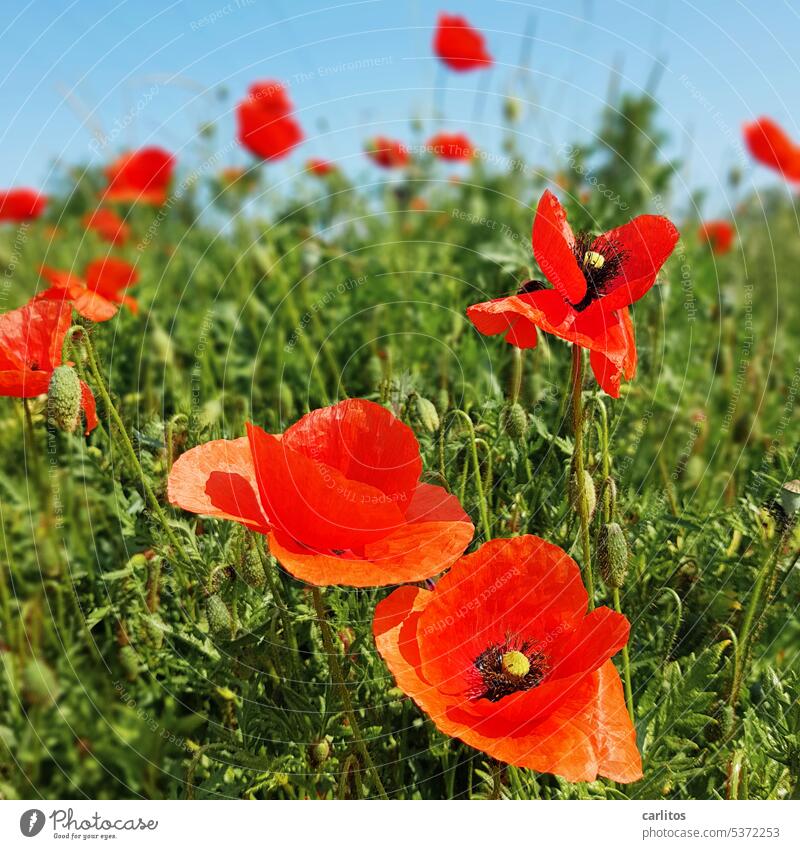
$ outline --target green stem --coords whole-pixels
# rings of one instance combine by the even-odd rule
[[[489,519],[488,505],[486,500],[480,468],[480,464],[477,451],[477,444],[474,426],[469,416],[463,410],[452,410],[448,415],[461,417],[467,427],[469,435],[470,451],[473,467],[474,476],[485,542],[491,539],[491,525]]]
[[[571,396],[572,427],[574,437],[573,468],[579,503],[580,527],[584,578],[589,598],[589,610],[594,609],[594,583],[591,560],[590,531],[590,521],[585,482],[585,475],[583,451],[583,413],[582,392],[584,372],[583,359],[583,348],[573,343],[572,350]]]
[[[372,773],[378,795],[388,798],[377,770],[369,753],[362,734],[343,675],[334,643],[333,636],[327,617],[327,612],[320,588],[315,586],[311,588],[314,605],[322,635],[324,648],[327,655],[331,679],[339,691],[345,715],[350,725],[357,749],[366,769]]]
[[[634,721],[634,713],[632,685],[629,648],[627,642],[622,649],[623,675],[626,705],[632,722]],[[617,613],[622,613],[621,608],[619,588],[614,588],[612,592],[614,608]]]

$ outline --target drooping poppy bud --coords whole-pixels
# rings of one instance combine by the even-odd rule
[[[435,406],[430,400],[421,396],[416,396],[416,412],[419,419],[424,428],[431,434],[436,433],[440,427],[440,419]]]
[[[81,405],[81,387],[80,380],[75,370],[70,365],[63,365],[55,368],[51,376],[48,388],[47,407],[47,414],[48,422],[69,433],[73,432],[78,424]]]
[[[597,544],[599,569],[604,582],[609,588],[618,589],[623,586],[628,571],[628,549],[624,534],[618,522],[609,522],[600,528]]]
[[[526,412],[519,402],[516,402],[504,408],[502,415],[502,426],[512,439],[518,440],[524,438],[528,429],[528,421]]]
[[[255,589],[263,589],[266,583],[266,576],[259,552],[254,548],[247,552],[239,569],[240,576],[247,585]]]
[[[209,627],[211,633],[216,636],[221,636],[230,637],[233,631],[233,620],[229,609],[221,597],[216,594],[212,594],[208,599],[206,605],[206,610]]]
[[[331,747],[328,741],[324,738],[313,742],[307,747],[307,755],[309,763],[316,770],[325,763],[330,756]]]
[[[60,692],[60,685],[51,667],[42,660],[34,658],[26,663],[22,675],[22,683],[23,695],[27,703],[31,705],[52,706],[58,699]]]

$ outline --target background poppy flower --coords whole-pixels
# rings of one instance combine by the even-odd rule
[[[157,147],[149,147],[136,151],[127,153],[118,158],[107,170],[109,184],[104,195],[105,200],[160,205],[166,201],[168,187],[171,180],[175,162],[174,157],[166,151]]]
[[[301,127],[291,115],[292,107],[284,85],[276,81],[262,81],[250,86],[247,97],[237,105],[238,138],[241,144],[253,154],[265,160],[276,160],[286,156],[304,139]]]
[[[469,24],[463,16],[440,13],[433,43],[434,51],[444,64],[453,70],[463,72],[490,66],[493,61],[486,49],[483,35]]]
[[[734,228],[728,221],[722,220],[713,220],[702,223],[698,231],[698,237],[700,241],[709,245],[715,254],[724,254],[728,252],[732,245],[734,237]]]
[[[47,393],[51,376],[56,367],[62,365],[62,349],[65,336],[71,322],[71,309],[62,303],[41,300],[31,302],[21,308],[0,315],[0,395],[21,398],[30,398]],[[86,435],[98,424],[94,396],[88,385],[81,381],[81,406],[85,415]]]
[[[368,143],[366,150],[367,155],[379,166],[387,169],[403,167],[409,164],[410,158],[409,151],[403,143],[383,136],[377,136]]]
[[[467,547],[475,529],[457,500],[441,488],[419,482],[422,467],[418,443],[411,429],[378,404],[353,398],[309,413],[280,436],[271,435],[250,423],[247,438],[209,442],[187,452],[176,461],[170,474],[168,489],[170,502],[189,511],[240,522],[251,529],[269,535],[270,551],[290,573],[311,584],[324,585],[376,586],[423,580],[448,568]]]
[[[47,197],[33,190],[25,188],[0,191],[0,222],[22,222],[36,219],[42,215],[47,205]]]
[[[82,220],[83,226],[88,230],[94,231],[105,241],[115,245],[122,245],[127,241],[130,235],[130,228],[112,209],[100,208],[91,213],[87,213]]]
[[[521,348],[531,348],[537,345],[536,327],[589,350],[592,369],[601,387],[611,396],[618,397],[621,377],[632,378],[635,372],[637,356],[632,322],[627,308],[651,288],[661,267],[673,250],[679,235],[673,224],[663,216],[641,215],[624,225],[599,236],[575,235],[557,198],[548,189],[540,200],[534,221],[532,238],[535,257],[552,290],[533,280],[515,295],[471,306],[466,313],[479,331],[485,334],[504,333],[508,342]]]
[[[306,167],[313,174],[320,177],[324,177],[333,173],[337,170],[336,166],[332,163],[326,160],[319,158],[313,158],[308,160]]]
[[[113,317],[121,304],[125,304],[135,315],[138,311],[138,304],[132,297],[125,295],[123,290],[137,282],[139,274],[134,267],[122,260],[110,257],[92,262],[85,269],[85,280],[76,275],[43,266],[40,270],[41,276],[51,284],[50,288],[38,294],[36,299],[70,301],[80,315],[95,322],[105,321]]]
[[[464,160],[470,160],[474,154],[474,149],[464,133],[438,133],[429,139],[426,145],[438,158],[451,161]]]
[[[766,117],[761,117],[754,122],[746,123],[743,128],[744,140],[752,156],[759,162],[778,171],[788,180],[795,181],[800,180],[800,146],[793,142],[778,124]]]
[[[592,781],[600,774],[618,782],[633,782],[641,777],[641,759],[636,746],[634,729],[626,709],[620,678],[610,658],[628,642],[629,624],[625,617],[603,606],[587,613],[588,599],[577,564],[561,549],[533,535],[489,541],[474,553],[460,559],[432,590],[409,586],[397,589],[377,606],[373,626],[377,647],[401,689],[423,709],[443,733],[453,736],[503,762],[561,776],[570,781]]]

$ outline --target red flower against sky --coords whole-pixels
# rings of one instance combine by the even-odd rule
[[[733,226],[728,221],[722,220],[713,220],[702,223],[698,231],[698,237],[701,242],[707,243],[715,254],[724,254],[728,252],[732,245],[735,233]]]
[[[134,267],[122,260],[109,257],[91,262],[85,269],[85,279],[69,272],[61,271],[44,266],[40,270],[41,276],[51,284],[50,288],[36,296],[38,300],[70,301],[80,315],[95,322],[105,321],[113,317],[121,304],[125,304],[135,315],[138,311],[138,304],[133,298],[124,294],[124,290],[138,281],[138,273]]]
[[[436,156],[441,159],[453,161],[462,160],[471,160],[474,154],[474,149],[466,135],[462,133],[446,133],[442,132],[435,135],[428,140],[426,147]]]
[[[434,37],[433,48],[438,57],[452,70],[463,72],[490,66],[493,60],[486,50],[484,36],[471,26],[463,16],[440,13],[437,27]]]
[[[661,267],[673,250],[680,234],[666,217],[647,215],[639,216],[628,223],[599,236],[575,235],[569,225],[563,208],[551,191],[545,191],[538,205],[532,233],[534,255],[546,279],[554,286],[550,290],[536,280],[524,285],[517,294],[468,307],[467,314],[478,330],[485,334],[504,333],[509,343],[521,348],[531,348],[537,345],[537,327],[589,350],[592,369],[601,387],[611,396],[618,398],[621,376],[631,379],[635,372],[637,357],[633,327],[628,308],[651,288]]]
[[[157,147],[149,147],[124,154],[106,170],[109,184],[104,194],[104,200],[160,205],[165,202],[175,163],[174,157],[166,151]]]
[[[379,166],[387,169],[403,167],[409,164],[410,156],[407,147],[401,142],[382,136],[377,136],[368,143],[366,150],[367,155]]]
[[[455,497],[439,487],[419,482],[422,469],[418,443],[411,429],[378,404],[353,398],[308,414],[281,435],[275,436],[250,423],[247,437],[234,440],[216,440],[190,450],[177,460],[169,476],[168,491],[170,502],[192,512],[240,522],[252,530],[269,535],[270,551],[297,578],[316,585],[374,586],[419,581],[444,571],[460,556],[472,538],[474,528]]]
[[[275,160],[287,156],[295,146],[303,140],[303,133],[300,126],[292,116],[292,106],[284,86],[276,81],[262,81],[250,86],[247,97],[237,105],[238,141],[253,154],[265,160]]]
[[[130,236],[130,228],[113,210],[101,208],[93,212],[85,214],[82,220],[83,226],[88,230],[94,231],[105,241],[115,245],[123,245]]]
[[[319,158],[313,158],[308,160],[306,167],[313,174],[320,177],[324,177],[336,172],[338,168],[332,162]]]
[[[0,222],[22,222],[32,220],[41,216],[47,206],[47,197],[33,190],[25,188],[0,191]]]
[[[593,781],[599,774],[618,782],[633,782],[643,775],[634,729],[626,709],[620,678],[610,658],[628,642],[629,624],[625,617],[603,606],[587,613],[588,599],[577,564],[561,549],[533,535],[490,541],[473,554],[461,558],[431,591],[408,585],[397,589],[377,606],[373,625],[377,647],[400,687],[426,712],[441,732],[457,738],[505,763],[559,775],[570,781]]]
[[[47,393],[51,376],[56,367],[62,365],[62,350],[64,339],[71,323],[71,308],[61,303],[41,300],[31,302],[21,308],[0,315],[0,395],[21,398],[31,398]],[[89,433],[97,424],[95,401],[91,389],[81,381],[81,406],[85,415],[85,434]]]
[[[744,140],[752,156],[761,163],[778,171],[788,180],[795,181],[800,180],[800,145],[795,144],[779,126],[769,118],[761,117],[754,122],[745,124],[743,128]]]

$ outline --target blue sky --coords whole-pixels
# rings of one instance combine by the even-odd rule
[[[561,144],[590,140],[615,66],[626,89],[641,90],[656,65],[664,65],[656,94],[663,107],[661,123],[673,139],[669,152],[687,155],[686,183],[707,187],[720,208],[724,178],[731,164],[743,164],[759,183],[775,178],[745,161],[740,140],[740,123],[759,114],[770,114],[800,139],[800,93],[797,52],[800,41],[800,12],[787,2],[651,0],[565,0],[536,3],[517,0],[430,3],[377,0],[334,3],[281,0],[121,0],[114,2],[79,0],[5,0],[0,35],[0,145],[0,185],[46,186],[53,178],[53,163],[100,162],[127,147],[156,142],[176,152],[188,163],[201,156],[196,128],[206,119],[217,122],[216,148],[225,164],[246,164],[247,155],[230,143],[235,134],[231,108],[253,79],[279,79],[287,82],[308,140],[276,169],[297,170],[310,155],[338,159],[354,172],[367,167],[360,152],[365,138],[379,132],[410,141],[410,116],[422,118],[427,133],[441,126],[466,131],[480,147],[498,151],[502,130],[502,97],[511,90],[529,101],[517,144],[534,162],[551,165]],[[438,9],[463,14],[484,33],[497,64],[491,72],[444,74],[431,53],[431,38]],[[518,63],[526,40],[530,51],[530,75],[522,74]],[[434,123],[434,104],[444,104],[445,122]],[[229,91],[227,101],[216,96],[220,85]],[[105,140],[92,146],[92,129]],[[534,26],[534,39],[524,38],[529,26]]]

